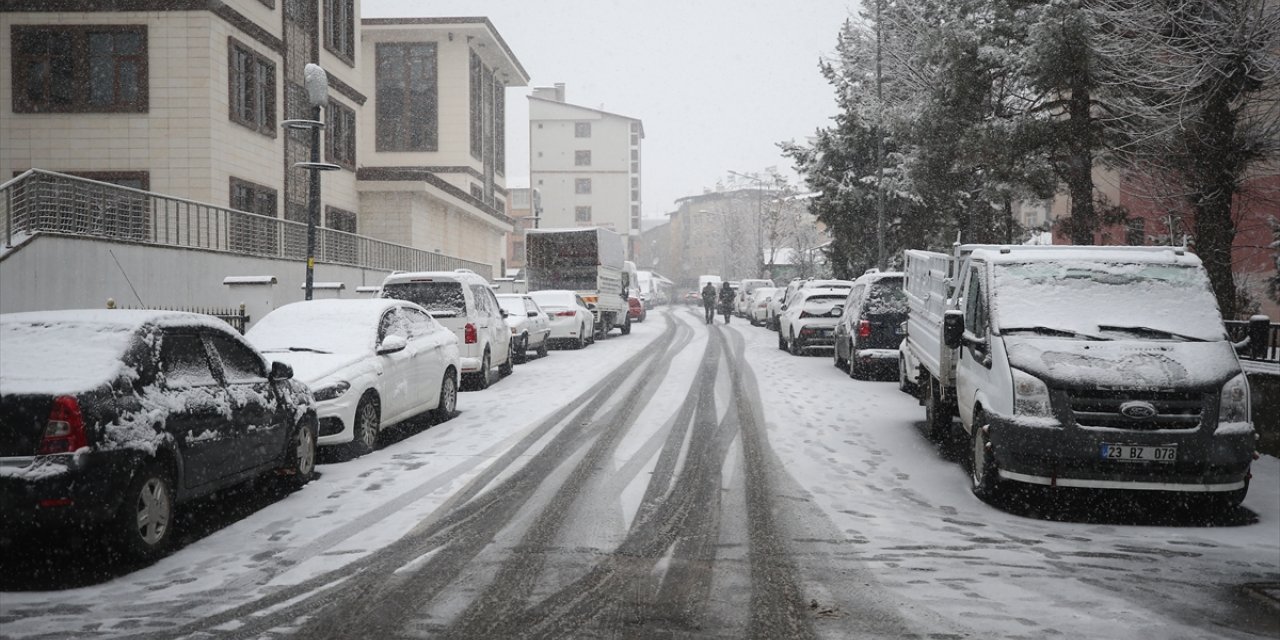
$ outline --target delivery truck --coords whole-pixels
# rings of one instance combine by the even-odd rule
[[[526,260],[525,267],[528,291],[551,290],[570,290],[580,294],[594,313],[596,338],[603,338],[616,326],[624,334],[631,332],[626,293],[628,285],[623,240],[618,234],[607,228],[592,228],[532,229],[525,231]]]

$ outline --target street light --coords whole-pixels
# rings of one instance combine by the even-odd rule
[[[320,213],[320,172],[342,169],[337,164],[320,162],[320,132],[325,126],[321,119],[323,110],[328,98],[328,88],[327,73],[317,64],[309,63],[304,66],[304,85],[312,111],[312,119],[286,120],[281,123],[286,128],[311,131],[311,148],[310,161],[295,163],[295,167],[310,170],[310,178],[308,205],[307,252],[304,300],[313,300],[313,295],[316,231]]]
[[[731,170],[726,170],[729,174],[754,182],[757,188],[756,241],[757,239],[756,249],[757,277],[763,277],[764,271],[763,242],[763,226],[762,193],[764,180],[754,176]]]

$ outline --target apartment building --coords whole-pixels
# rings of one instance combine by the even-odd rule
[[[507,215],[513,219],[513,232],[509,234],[508,241],[507,267],[509,273],[523,268],[525,261],[525,249],[524,230],[535,228],[537,216],[541,207],[540,202],[541,197],[539,192],[531,188],[511,188],[509,192],[509,197],[507,201]]]
[[[611,229],[626,237],[628,256],[634,255],[634,246],[641,232],[641,143],[644,137],[643,123],[638,119],[565,102],[565,84],[557,84],[553,87],[536,88],[529,98],[530,137],[530,185],[541,193],[542,207],[541,226],[545,228],[599,226]]]
[[[504,212],[503,112],[505,87],[527,85],[528,76],[487,18],[378,20],[359,22],[360,0],[222,0],[214,3],[165,0],[6,0],[0,7],[0,67],[0,176],[5,180],[32,168],[61,172],[280,219],[306,222],[310,173],[293,165],[310,158],[311,133],[281,127],[282,120],[312,118],[303,84],[303,66],[315,61],[328,72],[329,96],[324,111],[323,159],[341,169],[323,173],[320,225],[500,268],[510,223]],[[240,242],[262,244],[263,238],[246,237]]]

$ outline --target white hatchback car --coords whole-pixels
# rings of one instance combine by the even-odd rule
[[[316,401],[314,405],[319,422],[318,445],[344,445],[349,456],[361,455],[375,448],[379,431],[429,410],[437,421],[448,420],[456,409],[459,368],[457,338],[416,304],[398,300],[374,299],[310,300],[285,305],[267,314],[246,333],[246,339],[270,358],[292,366],[295,378],[310,386]]]
[[[543,290],[528,293],[549,316],[551,327],[550,339],[556,342],[569,344],[574,348],[580,349],[594,341],[594,315],[580,295],[570,290]]]
[[[424,308],[440,323],[454,332],[458,339],[464,386],[473,389],[484,389],[497,379],[492,374],[494,363],[498,363],[498,372],[502,377],[511,373],[514,362],[510,331],[504,320],[504,314],[487,280],[466,268],[453,271],[413,272],[397,273],[387,276],[382,285],[380,297],[408,300]]]
[[[526,294],[497,294],[497,300],[506,314],[506,323],[511,330],[512,344],[516,363],[524,362],[530,349],[535,349],[539,357],[547,355],[551,329],[549,317],[539,306],[535,300]]]

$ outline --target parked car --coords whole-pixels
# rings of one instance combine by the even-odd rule
[[[647,308],[639,297],[632,295],[628,299],[629,307],[629,314],[632,322],[643,322],[647,317]]]
[[[908,309],[906,296],[903,290],[903,274],[899,272],[877,272],[864,275],[856,279],[843,305],[843,312],[835,328],[834,347],[834,362],[836,367],[848,371],[852,378],[861,379],[874,375],[893,377],[898,373],[898,348],[902,342]]]
[[[852,286],[852,281],[836,279],[802,279],[796,278],[789,283],[780,301],[776,301],[777,307],[775,318],[780,317],[783,312],[783,307],[795,300],[799,291],[809,288],[843,289],[846,293]],[[777,328],[776,319],[774,328]]]
[[[759,326],[767,324],[769,303],[776,292],[781,290],[775,287],[758,287],[748,295],[746,316],[753,326]]]
[[[594,323],[594,315],[580,295],[570,290],[542,290],[528,293],[549,316],[551,321],[551,339],[554,343],[567,344],[579,350],[594,341],[593,327]]]
[[[511,332],[512,346],[516,362],[520,363],[526,360],[528,350],[535,349],[538,356],[547,356],[551,329],[549,316],[540,307],[534,299],[526,294],[501,294],[496,296],[501,307],[507,313],[505,321]]]
[[[843,289],[825,288],[804,288],[797,291],[791,302],[783,306],[780,318],[779,348],[787,350],[794,355],[801,355],[804,350],[814,347],[832,347],[834,336],[834,327],[842,311],[841,305],[847,296],[847,291]]]
[[[416,304],[400,300],[376,299],[316,300],[288,304],[268,313],[247,332],[246,338],[267,356],[291,365],[297,378],[311,387],[316,401],[315,408],[319,421],[319,445],[340,446],[347,457],[363,455],[375,449],[379,432],[429,410],[438,421],[448,420],[456,409],[459,363],[457,338]]]
[[[316,447],[316,418],[309,389],[294,379],[287,363],[269,363],[226,323],[207,315],[177,312],[112,310],[70,310],[0,315],[0,495],[2,537],[20,541],[33,536],[48,537],[45,528],[106,529],[107,537],[125,555],[147,559],[163,554],[173,542],[173,527],[179,508],[192,499],[269,474],[282,473],[288,483],[302,485],[313,477]]]
[[[512,373],[514,358],[509,329],[504,321],[503,312],[487,280],[466,268],[453,271],[403,272],[387,276],[382,285],[380,297],[407,300],[419,305],[457,336],[464,389],[484,389],[494,382],[493,365],[497,362],[500,377]]]
[[[751,309],[749,299],[752,293],[759,288],[770,287],[774,287],[774,282],[770,279],[742,279],[736,291],[734,306],[734,313],[739,316],[748,317]]]

